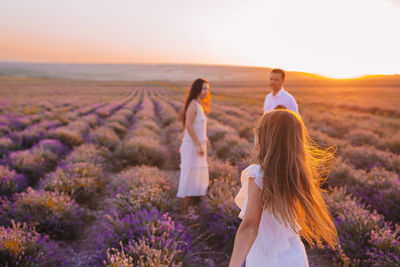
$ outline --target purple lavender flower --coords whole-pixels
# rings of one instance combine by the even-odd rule
[[[48,242],[48,236],[39,234],[35,230],[28,227],[26,223],[22,224],[12,221],[12,225],[9,227],[0,226],[0,262],[6,266],[55,266],[63,263],[60,257],[56,253],[55,246]]]
[[[109,224],[107,233],[104,236],[106,244],[110,247],[117,248],[121,240],[123,245],[128,245],[124,251],[136,261],[141,258],[147,247],[172,255],[172,262],[182,260],[185,254],[191,253],[191,248],[192,236],[188,235],[182,225],[172,220],[167,213],[160,213],[157,209],[151,210],[140,210],[135,213],[129,214],[123,217],[113,216],[108,215]]]
[[[0,164],[0,196],[10,196],[15,193],[18,192],[22,191],[24,189],[28,186],[27,180],[25,176],[21,174],[17,174],[14,170],[10,170],[8,166],[1,166]]]
[[[11,225],[11,220],[13,219],[18,222],[26,222],[35,227],[38,232],[47,234],[58,239],[75,239],[82,228],[87,219],[87,215],[86,211],[78,206],[69,196],[55,192],[49,192],[41,190],[37,191],[29,187],[26,191],[27,192],[17,193],[12,202],[8,200],[4,199],[0,206],[0,223],[4,225]]]

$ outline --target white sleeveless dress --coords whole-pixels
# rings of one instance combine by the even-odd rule
[[[308,260],[304,246],[298,234],[295,233],[290,226],[287,227],[283,224],[279,223],[271,213],[264,209],[260,221],[257,237],[248,254],[246,260],[246,267],[308,267]],[[243,220],[247,204],[248,196],[248,185],[249,177],[255,178],[254,182],[262,189],[263,182],[262,184],[263,173],[261,167],[257,164],[252,164],[242,171],[241,176],[241,182],[242,186],[239,192],[235,198],[235,202],[241,209],[239,216]]]
[[[201,196],[205,195],[209,184],[209,176],[207,158],[207,120],[203,108],[197,100],[192,100],[196,103],[197,109],[197,113],[193,125],[194,131],[202,144],[205,152],[204,156],[198,155],[198,150],[185,127],[184,135],[180,149],[181,162],[180,163],[180,175],[177,196],[181,198],[188,196]]]

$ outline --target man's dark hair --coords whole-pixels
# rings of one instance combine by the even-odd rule
[[[285,80],[285,73],[282,69],[276,68],[274,69],[272,69],[271,73],[277,73],[281,74],[282,80]]]

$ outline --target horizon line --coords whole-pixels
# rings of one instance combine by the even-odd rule
[[[0,63],[12,63],[35,64],[57,64],[86,65],[181,65],[204,66],[210,66],[233,67],[251,68],[268,69],[274,69],[275,67],[262,66],[258,65],[246,65],[234,64],[212,63],[207,63],[185,62],[161,62],[157,63],[141,62],[86,62],[61,62],[39,61],[23,61],[15,59],[4,58],[0,58]],[[400,75],[400,73],[365,73],[358,75],[354,75],[348,78],[338,78],[325,74],[313,72],[309,72],[301,70],[292,70],[281,68],[286,72],[292,72],[304,74],[309,74],[317,76],[324,79],[341,80],[345,80],[360,79],[373,76],[396,76]]]

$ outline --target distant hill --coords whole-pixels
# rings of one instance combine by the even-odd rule
[[[6,58],[0,58],[0,64],[1,62],[8,63],[16,63],[21,61],[19,61],[14,59]]]
[[[3,62],[0,58],[0,76],[14,76],[31,77],[54,78],[89,80],[110,80],[133,81],[161,81],[184,82],[191,81],[197,78],[202,77],[214,82],[232,83],[261,84],[268,83],[268,78],[271,68],[238,66],[218,65],[201,65],[179,64],[77,64],[43,63]],[[287,72],[287,83],[310,85],[355,84],[359,84],[366,85],[370,84],[391,85],[400,86],[400,75],[381,75],[369,76],[353,79],[330,79],[314,74],[299,72]]]

